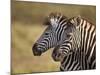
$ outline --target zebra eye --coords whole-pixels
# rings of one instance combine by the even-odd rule
[[[67,38],[70,38],[71,35],[67,35]]]
[[[49,33],[45,33],[46,36],[50,34]]]

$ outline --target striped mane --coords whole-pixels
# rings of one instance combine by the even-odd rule
[[[74,25],[76,21],[77,24],[75,25],[79,25],[81,21],[81,19],[85,20],[87,22],[91,25],[96,25],[94,24],[88,19],[79,15],[74,17],[73,17],[68,20],[68,22],[71,22],[71,24],[73,19],[74,21]]]

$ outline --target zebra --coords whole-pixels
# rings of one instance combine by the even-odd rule
[[[44,25],[48,26],[47,27],[41,36],[36,42],[33,46],[32,49],[33,53],[35,56],[39,56],[43,53],[47,51],[49,49],[59,45],[63,43],[66,38],[66,34],[65,30],[66,32],[67,22],[67,17],[63,15],[60,13],[49,13],[51,14],[47,17],[46,18],[46,22],[45,20]]]
[[[70,19],[69,20],[67,24],[68,26],[68,24],[70,25],[74,25],[76,26],[77,24],[77,28],[76,29],[78,30],[76,30],[72,33],[70,38],[69,40],[65,40],[65,41],[61,46],[55,47],[52,53],[52,57],[54,60],[55,61],[60,61],[61,63],[60,70],[63,71],[76,70],[80,70],[95,69],[96,67],[96,43],[95,43],[96,41],[95,26],[85,19],[84,19],[79,16],[78,17],[74,17]],[[68,54],[69,49],[70,51]],[[72,50],[71,48],[72,46]],[[90,27],[87,27],[88,26]]]
[[[62,44],[65,46],[62,46],[55,47],[52,53],[52,57],[54,61],[58,62],[58,60],[61,64],[60,67],[60,71],[69,71],[82,70],[81,67],[79,60],[79,52],[77,51],[72,51],[72,50],[68,53],[66,55],[61,53],[60,54],[61,50],[66,49],[65,47],[66,47],[65,44],[67,45],[67,43],[66,43]]]
[[[79,68],[77,68],[77,70],[82,69],[94,69],[96,65],[96,61],[95,58],[96,60],[95,54],[96,54],[95,50],[96,46],[95,41],[96,40],[95,37],[96,37],[95,32],[95,26],[88,21],[78,16],[79,17],[74,17],[70,19],[66,19],[68,18],[64,16],[59,13],[52,13],[47,17],[45,25],[47,25],[47,27],[43,34],[41,36],[36,42],[33,46],[32,49],[33,53],[35,56],[39,56],[43,53],[46,52],[49,48],[56,47],[54,48],[59,47],[61,48],[65,41],[66,42],[65,39],[66,41],[67,39],[67,43],[66,43],[68,47],[65,49],[61,50],[59,48],[56,50],[60,50],[60,55],[61,53],[62,58],[61,62],[61,66],[64,67],[63,70],[66,70],[66,66],[62,64],[66,61],[65,58],[76,57],[74,58],[78,60],[76,61],[74,61],[70,63],[74,63],[78,62],[79,64]],[[78,58],[77,54],[79,55],[79,59],[76,58]],[[82,60],[85,59],[86,61]],[[88,66],[88,68],[85,67]],[[86,42],[87,40],[87,44]],[[72,67],[71,65],[70,67]]]

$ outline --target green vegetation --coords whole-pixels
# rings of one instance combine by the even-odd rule
[[[12,61],[11,65],[12,69],[11,70],[13,74],[18,73],[28,73],[41,72],[45,72],[50,71],[48,72],[55,71],[59,71],[59,67],[60,63],[58,62],[53,61],[52,56],[51,58],[52,49],[49,50],[40,56],[33,56],[32,51],[32,47],[34,43],[40,36],[45,29],[47,27],[42,25],[45,18],[47,16],[52,12],[60,12],[65,15],[69,18],[75,16],[80,15],[86,18],[93,23],[96,24],[95,21],[96,23],[96,7],[94,6],[84,6],[76,5],[56,4],[44,3],[28,2],[24,2],[12,1],[11,13],[12,21],[12,31],[11,29],[12,37],[11,47],[12,57],[11,55]]]

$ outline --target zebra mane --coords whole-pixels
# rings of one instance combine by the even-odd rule
[[[83,20],[85,20],[92,25],[94,25],[94,26],[96,25],[87,18],[86,17],[82,17]]]
[[[51,23],[51,19],[55,19],[54,20],[55,23],[59,23],[63,20],[65,19],[66,24],[68,19],[68,18],[62,14],[60,13],[54,12],[56,13],[50,13],[48,17],[46,17],[46,19],[44,23],[44,25],[53,25]],[[54,23],[54,25],[55,25],[55,24]]]
[[[72,23],[70,24],[68,25],[74,25],[75,27],[79,25],[81,21],[81,16],[79,15],[77,16],[75,16],[69,19],[68,22],[68,23]]]
[[[86,18],[79,15],[77,16],[75,16],[69,19],[68,22],[70,22],[75,25],[77,26],[77,24],[78,26],[81,21],[81,19],[82,19],[86,21],[92,25],[96,25],[92,23],[91,22],[91,21]]]

